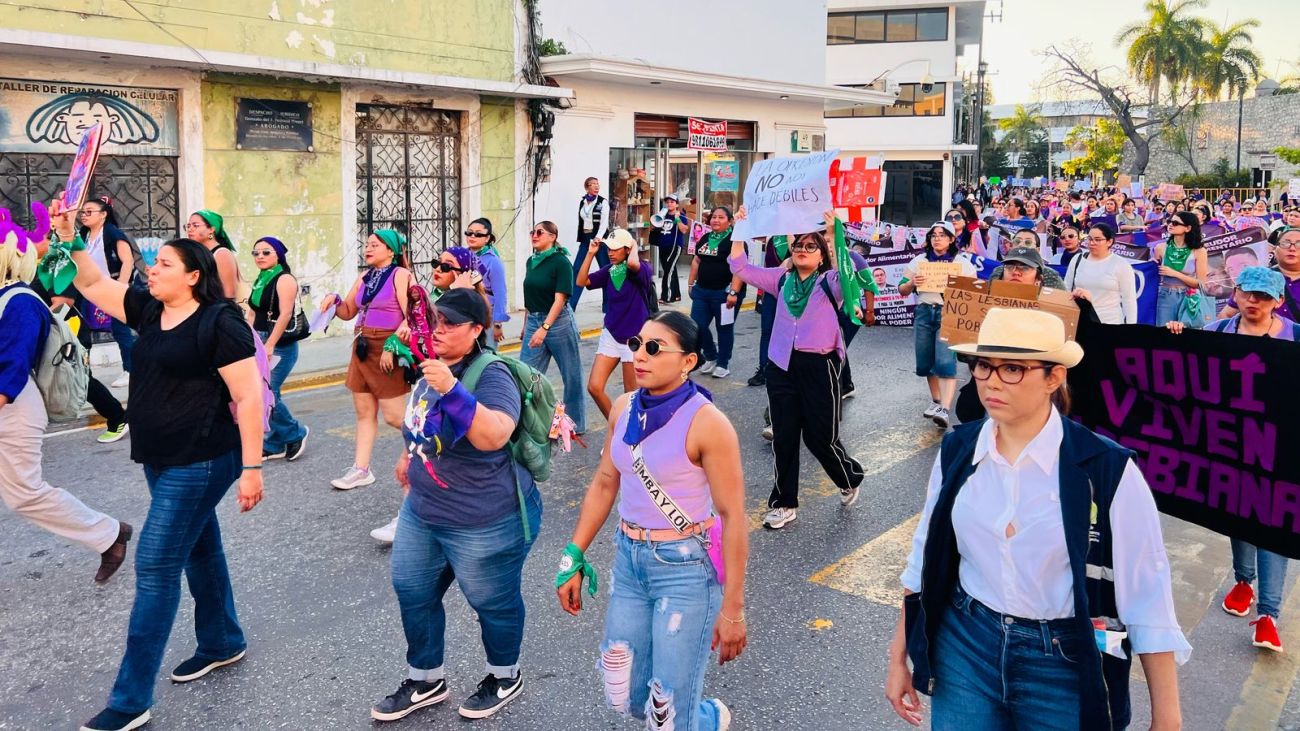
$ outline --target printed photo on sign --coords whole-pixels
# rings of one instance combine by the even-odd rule
[[[1267,266],[1271,260],[1264,229],[1252,228],[1242,231],[1231,232],[1205,239],[1204,246],[1208,255],[1209,271],[1203,287],[1206,294],[1217,299],[1224,300],[1232,295],[1237,277],[1244,268],[1250,266]]]

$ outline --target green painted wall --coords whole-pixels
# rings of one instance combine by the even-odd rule
[[[292,266],[309,278],[329,270],[330,276],[323,283],[340,290],[350,284],[353,273],[344,266],[344,243],[352,240],[343,233],[343,205],[353,203],[355,197],[342,193],[342,149],[340,137],[340,94],[336,87],[287,81],[269,82],[266,78],[214,75],[203,81],[202,94],[204,142],[204,206],[224,215],[226,227],[238,250],[238,261],[246,279],[253,280],[256,270],[248,253],[258,237],[270,235],[281,239],[290,250]],[[236,97],[305,101],[312,103],[313,152],[286,152],[235,149]]]
[[[466,222],[481,215],[493,221],[499,255],[502,259],[513,291],[514,279],[514,262],[517,256],[514,244],[514,232],[518,226],[528,227],[532,224],[527,213],[518,213],[520,196],[515,187],[515,171],[519,164],[515,159],[515,101],[507,99],[484,97],[480,104],[482,137],[479,174],[482,187],[480,200],[483,209],[481,213],[467,211]],[[506,208],[500,207],[503,201],[507,202]]]
[[[61,33],[107,39],[247,54],[310,62],[334,62],[379,69],[410,71],[504,81],[512,79],[514,56],[514,0],[202,0],[156,0],[134,3],[140,13],[121,0],[24,0],[20,3],[0,3],[0,28]]]

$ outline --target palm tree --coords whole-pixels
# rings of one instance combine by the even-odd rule
[[[1198,92],[1209,100],[1218,100],[1225,90],[1229,98],[1244,93],[1249,83],[1258,80],[1262,60],[1252,48],[1253,38],[1250,31],[1260,26],[1259,20],[1250,19],[1221,28],[1211,28],[1204,55],[1196,72],[1195,85]]]
[[[1206,23],[1204,19],[1188,15],[1192,10],[1203,8],[1207,0],[1147,0],[1145,6],[1147,20],[1131,24],[1120,31],[1116,38],[1117,46],[1128,42],[1127,62],[1130,69],[1138,79],[1149,85],[1151,105],[1158,101],[1162,79],[1170,84],[1171,94],[1176,94],[1178,87],[1191,76],[1204,54]]]
[[[1033,146],[1042,142],[1045,130],[1042,117],[1038,115],[1036,108],[1027,108],[1023,105],[1017,104],[1013,116],[998,121],[998,127],[1003,133],[1001,143],[1005,148],[1017,151],[1023,168],[1023,156]]]

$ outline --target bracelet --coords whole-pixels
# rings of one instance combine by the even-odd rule
[[[732,624],[746,623],[746,618],[742,609],[741,614],[739,618],[734,620],[728,617],[719,610],[719,617],[728,622]]]
[[[263,465],[260,464],[256,465],[242,465],[242,471],[255,470],[263,470]]]

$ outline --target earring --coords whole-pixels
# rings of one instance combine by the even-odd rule
[[[684,371],[682,372],[681,373],[681,379],[684,383],[686,381],[688,377],[688,373]]]

